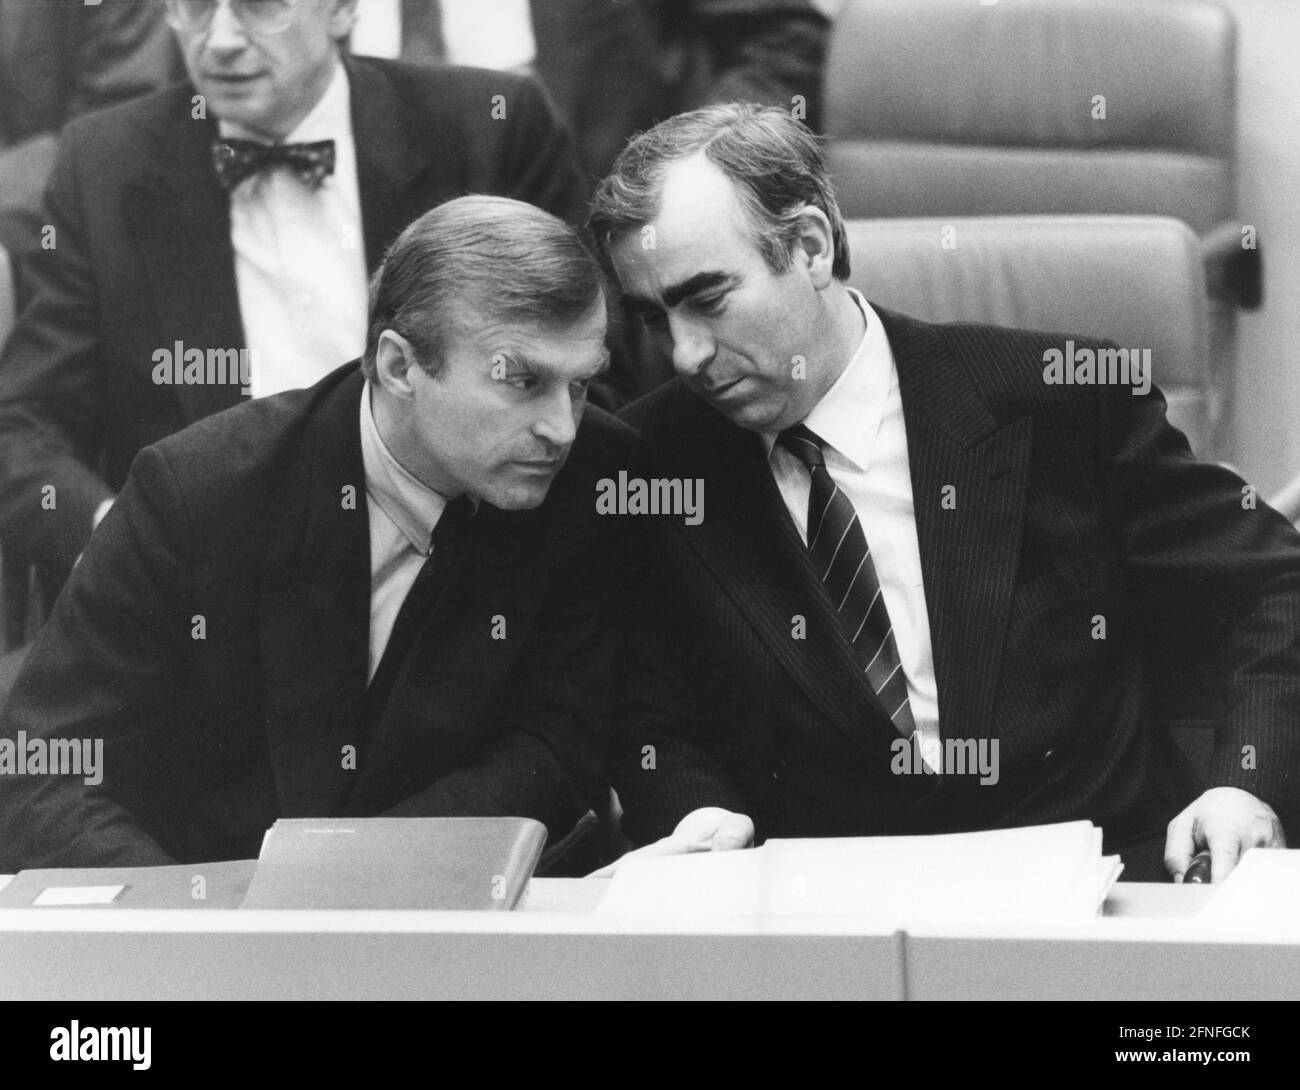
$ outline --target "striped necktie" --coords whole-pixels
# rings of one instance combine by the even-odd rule
[[[854,655],[890,720],[904,737],[910,737],[915,730],[904,673],[893,635],[893,629],[860,520],[848,496],[834,483],[825,464],[822,440],[801,423],[778,434],[777,442],[801,461],[809,470],[811,481],[807,526],[808,551],[854,650]]]

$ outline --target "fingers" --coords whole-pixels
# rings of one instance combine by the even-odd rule
[[[1230,832],[1216,832],[1208,837],[1208,845],[1211,855],[1211,883],[1221,883],[1235,867],[1242,853],[1242,845],[1238,836]]]
[[[747,815],[731,813],[721,821],[712,838],[711,850],[717,851],[743,849],[752,846],[755,833],[754,823]]]
[[[628,852],[613,862],[589,874],[588,878],[611,878],[622,864],[629,860],[699,852],[743,849],[753,845],[756,827],[750,817],[717,808],[702,808],[691,813],[678,824],[673,833],[649,844]]]
[[[731,815],[731,811],[717,807],[702,807],[690,812],[681,819],[675,827],[671,837],[681,842],[698,844],[701,850],[707,850],[716,831],[722,822]]]
[[[1271,812],[1266,815],[1260,815],[1248,829],[1243,839],[1243,851],[1249,847],[1286,848],[1285,832],[1275,814]]]
[[[1182,882],[1185,873],[1197,849],[1194,833],[1195,829],[1195,821],[1192,807],[1188,807],[1178,814],[1168,825],[1164,859],[1165,868],[1175,882]]]

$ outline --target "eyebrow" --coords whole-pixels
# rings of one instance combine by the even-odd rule
[[[511,352],[502,352],[502,356],[510,366],[521,368],[531,374],[544,378],[555,378],[555,370],[543,363],[527,355]],[[607,347],[602,347],[600,360],[598,366],[584,378],[588,380],[593,379],[607,372],[611,365],[611,355]],[[582,377],[573,381],[583,381]]]
[[[729,274],[719,271],[705,271],[696,274],[681,282],[665,289],[663,293],[663,307],[673,308],[686,299],[702,291],[727,285],[733,281],[733,277]],[[621,302],[626,309],[638,313],[659,310],[659,305],[644,298],[624,293]]]

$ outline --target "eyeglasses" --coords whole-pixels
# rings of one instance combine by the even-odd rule
[[[231,12],[248,31],[255,34],[275,35],[284,31],[292,24],[294,8],[300,0],[228,0]],[[203,33],[209,29],[221,0],[166,0],[166,18],[170,26],[182,32]]]

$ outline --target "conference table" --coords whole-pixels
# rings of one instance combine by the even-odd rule
[[[220,896],[204,909],[0,908],[0,999],[155,1000],[196,999],[882,999],[1160,999],[1223,1000],[1300,998],[1300,922],[1230,925],[1197,919],[1214,887],[1132,883],[1117,884],[1098,918],[1075,922],[907,928],[845,917],[651,919],[614,916],[596,911],[609,880],[535,878],[517,911],[255,911],[223,906]]]

